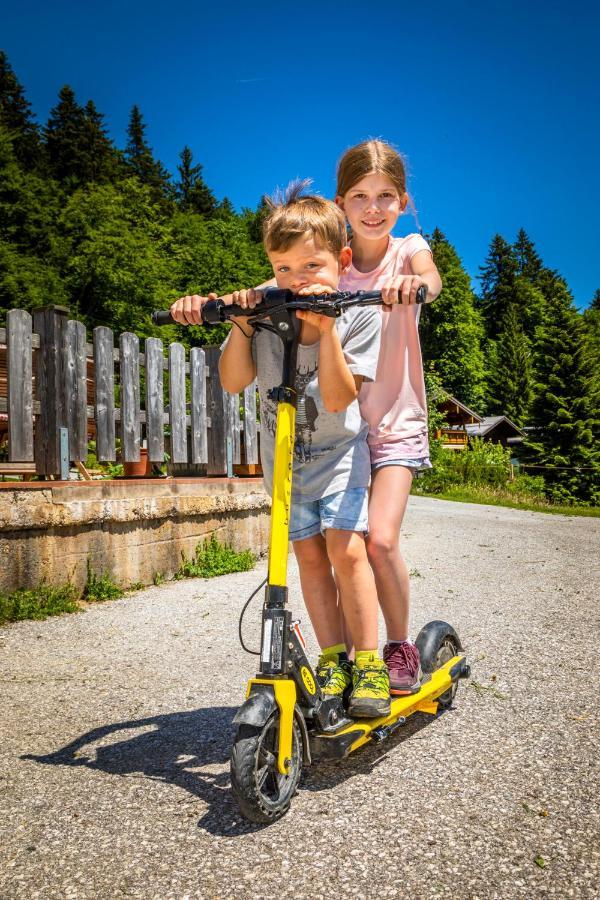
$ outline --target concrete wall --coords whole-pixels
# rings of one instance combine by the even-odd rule
[[[157,573],[170,578],[180,567],[183,553],[188,559],[192,556],[198,542],[214,533],[223,542],[231,543],[236,550],[249,548],[259,555],[267,550],[270,502],[259,479],[195,479],[76,482],[72,483],[50,482],[0,486],[0,591],[7,592],[23,587],[34,587],[43,580],[58,586],[70,579],[79,589],[85,585],[88,559],[96,574],[108,573],[114,581],[124,586],[139,582],[150,584]]]

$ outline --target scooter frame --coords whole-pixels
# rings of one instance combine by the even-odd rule
[[[470,671],[457,634],[451,626],[441,621],[431,622],[422,629],[416,641],[426,677],[418,693],[393,698],[389,715],[371,719],[349,719],[341,699],[323,696],[315,673],[308,659],[299,623],[288,608],[287,566],[297,394],[294,385],[297,349],[301,324],[295,314],[295,309],[306,309],[336,317],[349,307],[382,304],[380,292],[339,293],[327,296],[299,297],[288,291],[270,289],[264,292],[263,304],[253,310],[225,304],[220,300],[208,302],[202,310],[203,321],[208,324],[226,321],[233,316],[246,316],[250,324],[276,332],[283,342],[282,383],[268,393],[277,404],[273,482],[267,581],[263,608],[259,673],[248,682],[245,701],[232,720],[237,727],[263,728],[275,712],[279,720],[276,766],[279,776],[289,776],[292,767],[294,722],[298,727],[302,742],[302,758],[309,765],[321,759],[341,759],[371,741],[381,742],[395,732],[415,712],[436,715],[440,709],[451,705],[459,679],[469,677]],[[173,323],[169,313],[154,313],[153,320],[158,324]],[[265,815],[258,809],[254,821],[274,821],[279,815]],[[416,302],[425,302],[425,292],[421,289]],[[271,323],[262,321],[268,316]]]

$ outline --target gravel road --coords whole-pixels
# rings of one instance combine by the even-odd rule
[[[355,898],[427,898],[599,897],[599,737],[596,696],[599,667],[599,521],[412,497],[402,540],[412,574],[414,632],[431,618],[445,618],[457,627],[472,665],[472,682],[461,684],[455,708],[437,718],[417,715],[387,743],[361,750],[346,761],[307,769],[288,816],[265,829],[242,821],[230,794],[228,768],[232,718],[255,664],[237,645],[238,614],[246,597],[263,577],[264,563],[251,572],[209,580],[196,579],[162,585],[67,617],[13,625],[0,631],[0,898],[35,898],[248,898],[345,896]],[[310,631],[300,600],[296,566],[291,561],[292,604]],[[258,641],[258,604],[248,622],[247,639]]]

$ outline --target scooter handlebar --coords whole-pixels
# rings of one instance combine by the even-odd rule
[[[270,309],[284,305],[297,309],[313,310],[319,313],[332,316],[339,316],[344,309],[358,306],[383,305],[380,291],[339,292],[326,295],[311,295],[299,296],[288,290],[273,288],[268,288],[263,291],[263,301],[252,309],[235,304],[227,304],[221,299],[209,301],[202,307],[201,313],[203,324],[215,325],[227,321],[233,317],[267,316]],[[152,313],[151,317],[154,324],[159,326],[177,324],[169,310],[157,310]],[[416,304],[426,303],[427,287],[423,285],[417,291]]]

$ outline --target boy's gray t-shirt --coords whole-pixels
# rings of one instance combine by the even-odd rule
[[[298,345],[296,387],[298,396],[293,474],[293,500],[310,502],[346,489],[369,486],[370,478],[370,455],[367,443],[368,424],[361,417],[358,400],[354,401],[341,413],[329,413],[324,406],[318,384],[319,341],[313,345]],[[271,494],[276,416],[276,403],[268,398],[268,390],[281,384],[283,352],[283,345],[279,336],[267,331],[258,331],[252,339],[252,351],[256,366],[260,400],[261,458],[266,488]],[[344,355],[350,371],[368,381],[375,380],[379,350],[381,315],[377,306],[347,310],[335,323]]]

